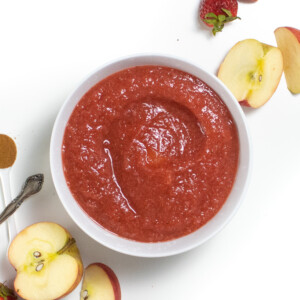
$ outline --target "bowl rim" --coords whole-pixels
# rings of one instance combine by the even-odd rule
[[[50,166],[53,182],[59,198],[65,209],[74,222],[88,235],[97,242],[111,249],[124,254],[141,257],[164,257],[182,253],[192,249],[204,243],[218,233],[227,225],[238,210],[245,197],[246,192],[248,188],[252,170],[252,145],[249,131],[245,115],[240,105],[227,87],[215,75],[211,74],[198,65],[184,58],[177,57],[172,55],[143,53],[144,54],[136,54],[120,57],[103,64],[87,75],[73,90],[66,99],[60,109],[55,121],[51,135],[50,148]],[[132,67],[138,65],[163,65],[182,70],[199,78],[211,87],[221,98],[231,113],[237,127],[239,135],[240,147],[239,164],[234,184],[231,192],[224,204],[216,215],[203,226],[188,235],[167,242],[145,243],[131,240],[118,236],[97,224],[86,214],[73,197],[67,185],[63,172],[63,168],[61,154],[62,139],[64,134],[65,128],[62,124],[66,125],[73,110],[80,99],[92,86],[109,75],[126,68],[131,66],[121,68],[118,66],[123,63],[131,64]],[[238,199],[229,204],[228,203],[232,196],[234,190],[238,195]],[[205,228],[209,228],[209,234],[202,233],[203,237],[197,233]],[[240,174],[243,174],[240,187],[236,187]],[[216,217],[220,215],[221,221],[217,222]],[[103,75],[101,79],[97,80],[102,71]],[[110,70],[106,75],[105,70],[108,69]],[[148,63],[152,61],[161,63]],[[225,206],[228,206],[225,211],[223,211]],[[184,70],[190,67],[190,71]],[[85,85],[91,86],[85,89]]]

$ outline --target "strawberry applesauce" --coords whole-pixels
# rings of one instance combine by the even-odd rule
[[[236,174],[239,155],[239,142],[237,128],[229,111],[218,95],[206,84],[195,76],[176,69],[158,66],[139,66],[120,71],[99,82],[84,95],[75,108],[67,124],[63,140],[62,153],[65,177],[70,190],[78,203],[89,216],[101,226],[122,237],[143,242],[155,242],[171,240],[189,234],[205,224],[218,212],[226,200],[232,188]]]

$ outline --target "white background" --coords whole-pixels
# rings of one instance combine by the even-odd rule
[[[197,19],[199,0],[176,1],[172,0],[110,0],[60,1],[20,0],[8,1],[0,0],[0,132],[8,134],[15,139],[18,149],[18,157],[11,174],[12,195],[16,196],[27,176],[41,172],[45,174],[45,183],[42,191],[25,202],[16,214],[18,230],[35,222],[48,220],[56,222],[66,227],[76,238],[85,265],[94,262],[102,262],[110,266],[116,273],[120,281],[123,299],[136,300],[170,299],[174,300],[191,299],[219,300],[288,299],[300,299],[299,279],[300,257],[300,96],[294,96],[287,90],[284,76],[271,100],[259,109],[244,109],[249,125],[253,143],[254,158],[253,175],[247,196],[236,216],[224,230],[202,246],[187,253],[167,258],[151,259],[136,258],[117,253],[98,244],[82,232],[69,217],[59,201],[52,182],[49,164],[49,150],[51,130],[57,113],[67,96],[85,76],[102,64],[121,56],[138,53],[151,52],[175,55],[193,61],[208,71],[215,74],[224,56],[235,43],[246,38],[254,38],[271,45],[277,45],[273,32],[277,27],[289,25],[300,28],[298,0],[259,0],[255,4],[239,3],[239,16],[243,19],[227,25],[215,38]],[[7,274],[4,266],[7,243],[4,226],[0,228],[0,280],[5,281]],[[65,299],[79,299],[79,287]]]

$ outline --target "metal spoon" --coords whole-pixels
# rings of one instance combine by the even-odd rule
[[[0,225],[18,209],[25,199],[38,192],[41,190],[44,180],[44,175],[42,174],[37,174],[27,178],[19,194],[14,200],[9,203],[0,215]]]
[[[12,199],[11,195],[10,182],[10,172],[16,160],[17,154],[17,146],[12,138],[4,134],[0,134],[0,140],[1,158],[0,177],[2,186],[3,196],[3,204],[1,200],[0,206],[0,210],[2,210],[4,206],[9,204]],[[9,243],[14,237],[17,233],[16,223],[14,218],[10,218],[7,223],[7,228]]]

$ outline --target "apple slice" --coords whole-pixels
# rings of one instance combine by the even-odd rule
[[[281,52],[278,48],[264,44],[254,39],[246,39],[234,45],[226,56],[219,69],[218,76],[231,91],[240,104],[256,108],[261,106],[269,100],[275,91],[280,81],[283,71],[283,60]]]
[[[10,262],[17,271],[17,275],[14,282],[14,286],[15,290],[19,296],[25,299],[36,300],[47,300],[58,299],[70,293],[79,283],[82,277],[83,271],[83,267],[79,251],[74,240],[68,231],[59,225],[51,222],[40,222],[32,225],[26,228],[17,235],[10,245],[8,252],[8,257]]]
[[[284,71],[287,84],[288,88],[292,93],[296,94],[300,93],[300,30],[294,28],[288,27],[280,27],[275,30],[275,36],[277,43],[278,47],[281,51],[283,56],[284,67]]]
[[[83,300],[121,300],[121,294],[120,285],[116,275],[109,267],[101,263],[94,263],[89,265],[85,270],[83,282],[81,292],[80,299]]]

